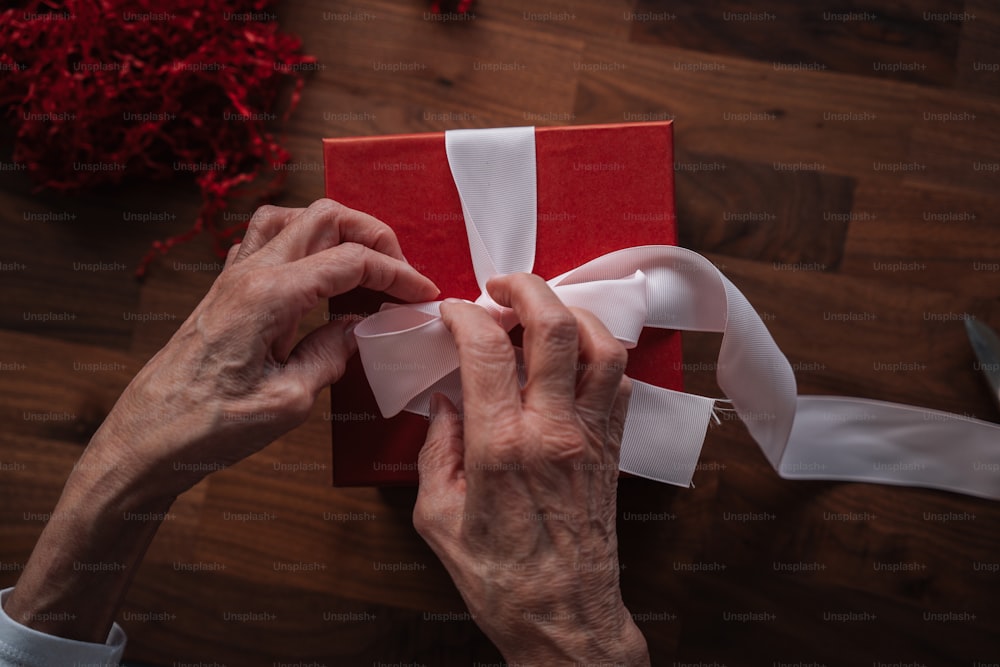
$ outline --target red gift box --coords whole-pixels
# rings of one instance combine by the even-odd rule
[[[534,272],[548,280],[607,252],[638,245],[676,244],[673,163],[672,122],[543,128],[535,129],[538,221]],[[393,227],[408,261],[437,284],[444,297],[474,299],[480,294],[473,270],[461,206],[448,162],[443,133],[373,137],[324,139],[326,196],[376,217]],[[356,354],[341,380],[331,387],[331,413],[333,437],[333,481],[335,486],[365,486],[415,483],[418,477],[416,461],[427,431],[427,418],[405,412],[386,420],[382,417]],[[658,386],[680,390],[682,382],[680,337],[677,332],[647,328],[629,356],[627,375]],[[350,313],[371,314],[390,297],[361,288],[330,300],[331,318]]]

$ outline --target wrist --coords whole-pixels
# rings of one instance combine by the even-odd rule
[[[95,437],[75,466],[66,483],[56,509],[71,513],[73,523],[86,522],[94,532],[121,530],[128,530],[138,524],[148,522],[136,516],[159,518],[158,523],[179,494],[172,491],[172,486],[157,479],[155,467],[144,465],[137,456],[130,458],[101,448],[106,444]]]
[[[76,466],[13,591],[4,604],[6,613],[18,623],[45,633],[77,640],[101,643],[107,637],[119,605],[149,544],[172,502],[171,497],[143,489],[142,478],[102,457],[92,442]]]
[[[122,395],[96,433],[76,465],[69,482],[99,493],[139,511],[146,506],[172,502],[179,495],[193,486],[210,472],[208,463],[185,460],[195,453],[204,452],[214,425],[213,400],[203,396],[196,402],[181,393],[171,396],[161,395],[161,390],[146,378],[148,368],[144,368]]]
[[[60,503],[70,507],[90,506],[98,516],[92,518],[110,517],[117,513],[149,511],[153,508],[171,504],[183,490],[169,462],[159,460],[159,449],[153,439],[158,435],[149,433],[141,435],[116,423],[113,412],[93,437],[74,467],[65,485]]]
[[[546,625],[535,625],[531,631],[512,636],[508,646],[498,646],[510,667],[536,665],[598,665],[602,667],[617,665],[632,667],[650,665],[650,660],[646,640],[623,605],[622,610],[624,618],[609,618],[599,623],[554,627]],[[535,642],[527,638],[534,636]]]

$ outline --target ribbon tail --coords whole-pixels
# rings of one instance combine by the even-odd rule
[[[677,486],[689,487],[699,458],[715,403],[713,399],[675,391],[632,380],[632,390],[621,444],[620,471]]]
[[[1000,499],[1000,428],[996,424],[939,411],[905,405],[858,398],[823,396],[800,396],[797,402],[796,418],[789,442],[778,468],[780,476],[790,479],[820,479],[847,480],[938,489],[992,499]]]

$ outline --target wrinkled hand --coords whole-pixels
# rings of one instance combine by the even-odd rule
[[[481,307],[449,300],[440,311],[458,346],[463,390],[463,415],[443,395],[432,400],[432,422],[419,460],[420,486],[413,523],[445,565],[478,624],[512,664],[648,664],[646,643],[621,599],[615,520],[618,456],[631,385],[623,375],[626,350],[590,312],[566,308],[540,278],[525,273],[493,279],[487,287],[496,302],[513,308],[523,326],[527,382],[522,390],[517,379],[515,353],[507,334]]]
[[[207,295],[167,344],[132,381],[94,439],[95,453],[103,459],[128,460],[132,471],[163,486],[155,491],[175,496],[212,471],[241,460],[305,421],[321,389],[339,379],[356,347],[349,320],[331,321],[296,342],[300,319],[325,299],[362,286],[411,301],[431,300],[439,291],[431,282],[406,263],[392,229],[377,219],[328,200],[321,200],[304,209],[263,207],[254,214],[242,244],[232,247],[223,270]]]
[[[212,289],[162,350],[134,378],[92,439],[70,477],[49,520],[4,608],[14,620],[42,632],[89,642],[104,642],[132,578],[172,500],[210,472],[245,458],[306,419],[321,388],[339,379],[355,346],[349,320],[329,322],[297,341],[300,320],[324,299],[363,286],[412,301],[429,300],[439,292],[433,283],[406,263],[392,229],[375,219],[326,199],[303,209],[264,207],[257,211],[241,244],[234,247]],[[80,568],[81,564],[101,564],[99,569]]]

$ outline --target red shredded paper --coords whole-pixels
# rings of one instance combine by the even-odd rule
[[[215,250],[223,257],[231,239],[247,225],[222,226],[221,214],[237,186],[254,183],[263,176],[259,197],[272,196],[282,185],[290,155],[267,129],[286,83],[295,82],[284,118],[296,106],[303,83],[302,73],[315,68],[316,58],[300,54],[300,39],[280,32],[269,1],[185,0],[163,3],[149,0],[27,1],[0,14],[0,104],[16,132],[13,160],[24,164],[39,188],[73,192],[134,179],[169,179],[181,172],[193,175],[204,199],[194,227],[179,236],[155,242],[135,273],[140,278],[156,256],[204,231],[211,233]]]

